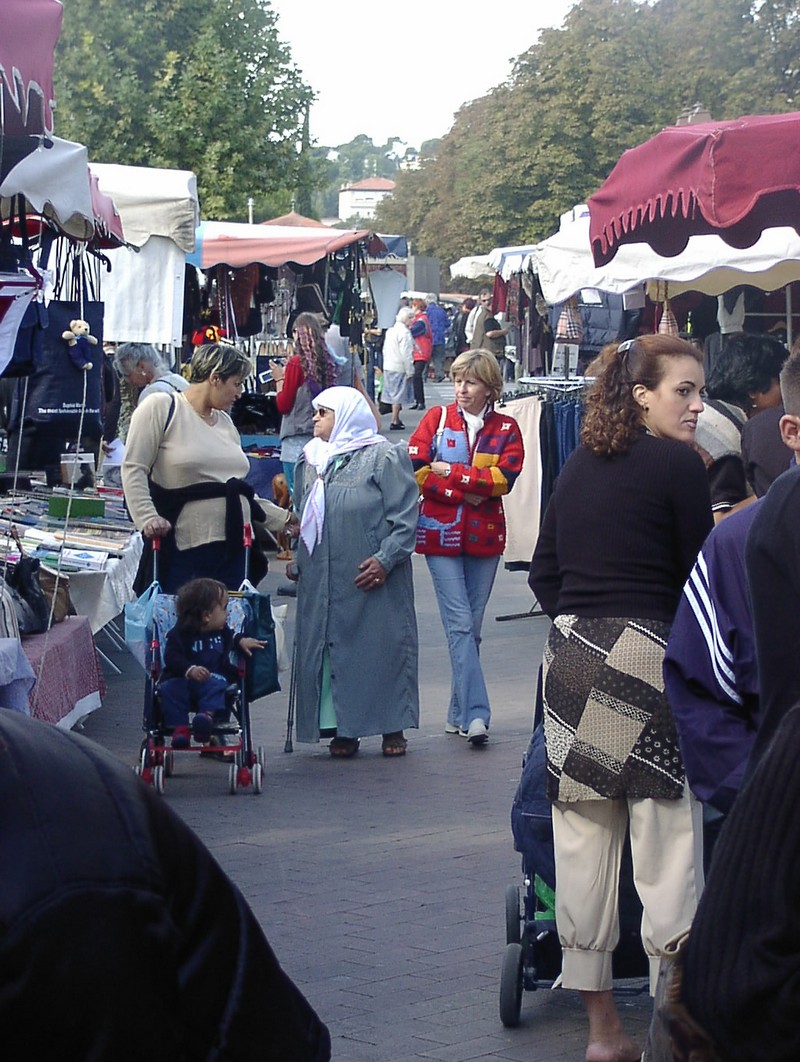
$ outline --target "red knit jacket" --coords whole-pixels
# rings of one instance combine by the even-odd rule
[[[471,450],[465,421],[458,405],[454,403],[447,407],[444,424],[440,432],[442,406],[428,410],[409,441],[409,452],[422,496],[417,532],[416,551],[421,554],[444,555],[497,556],[503,552],[505,545],[505,521],[501,498],[510,491],[521,470],[524,458],[524,449],[520,430],[515,420],[494,410],[488,413]],[[451,465],[450,476],[444,477],[432,474],[430,464],[437,459]],[[465,499],[472,494],[484,499],[476,506]]]

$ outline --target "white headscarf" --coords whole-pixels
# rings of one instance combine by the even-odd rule
[[[325,497],[323,475],[332,460],[337,456],[379,443],[388,444],[386,439],[376,432],[374,416],[364,396],[353,387],[338,386],[324,389],[311,402],[315,409],[324,408],[333,410],[335,418],[329,441],[316,437],[306,444],[303,451],[306,462],[314,467],[318,474],[307,499],[301,521],[300,536],[310,554],[321,539],[325,515]]]

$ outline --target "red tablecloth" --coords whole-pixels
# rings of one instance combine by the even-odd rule
[[[86,616],[70,616],[44,634],[27,636],[22,639],[22,646],[37,679],[29,697],[31,715],[64,728],[70,728],[101,705],[105,689],[105,683],[98,661],[89,621]]]

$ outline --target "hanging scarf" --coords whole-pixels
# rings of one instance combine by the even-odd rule
[[[306,444],[303,451],[306,462],[315,468],[317,477],[307,497],[301,521],[300,536],[310,555],[321,539],[323,531],[325,515],[325,493],[323,475],[333,460],[338,456],[380,443],[388,444],[386,439],[375,431],[375,418],[366,400],[360,392],[351,387],[336,386],[320,392],[311,402],[315,409],[323,408],[333,410],[335,418],[329,441],[316,437]]]

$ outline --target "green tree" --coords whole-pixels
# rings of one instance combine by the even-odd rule
[[[66,0],[62,34],[56,56],[57,133],[87,144],[92,157],[100,161],[193,170],[197,175],[202,213],[209,218],[245,218],[247,198],[253,196],[258,214],[286,211],[300,177],[308,184],[308,174],[301,174],[299,147],[306,108],[313,95],[291,60],[289,48],[278,39],[275,14],[267,0],[138,0]]]
[[[535,44],[517,58],[510,81],[462,108],[433,159],[424,159],[419,170],[400,173],[395,195],[381,203],[376,221],[379,230],[406,232],[417,252],[436,255],[446,262],[497,246],[538,241],[555,230],[560,214],[587,198],[606,177],[622,153],[675,121],[682,110],[700,100],[717,119],[791,109],[800,71],[800,29],[797,4],[782,0],[724,0],[656,0],[650,4],[629,0],[583,0],[572,8],[561,28],[543,31]]]

